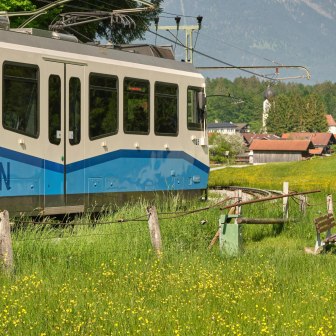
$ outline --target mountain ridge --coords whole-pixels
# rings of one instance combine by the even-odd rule
[[[336,66],[334,60],[336,53],[336,45],[332,43],[336,32],[336,3],[332,0],[256,0],[249,2],[234,0],[212,0],[206,4],[199,0],[166,0],[163,4],[163,17],[169,13],[182,15],[181,24],[196,24],[196,19],[184,16],[203,16],[202,28],[197,39],[196,49],[236,66],[251,65],[268,65],[275,64],[298,65],[307,66],[311,73],[313,84],[325,81],[335,81],[336,73]],[[244,75],[241,71],[235,70],[203,73],[208,77],[216,77],[225,76],[232,78]],[[220,64],[195,54],[194,60],[195,66],[219,66]],[[182,48],[176,48],[176,56],[178,60],[184,58],[184,52]],[[171,19],[160,19],[160,24],[176,24],[172,15]],[[179,39],[184,42],[184,32],[179,32]],[[291,71],[288,75],[302,75],[297,71]],[[194,41],[196,41],[196,33],[194,33]]]

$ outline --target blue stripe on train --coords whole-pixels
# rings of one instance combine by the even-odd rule
[[[181,159],[187,161],[202,170],[207,173],[209,172],[209,167],[197,160],[193,157],[184,152],[180,151],[165,151],[143,150],[119,150],[112,152],[84,160],[76,162],[67,166],[67,171],[71,172],[82,169],[86,168],[114,160],[122,158],[141,159]]]
[[[132,150],[120,150],[67,165],[67,193],[71,194],[84,193],[113,192],[121,192],[161,190],[202,189],[207,187],[209,167],[184,152]],[[3,148],[0,149],[0,196],[35,195],[55,195],[62,194],[64,189],[64,166],[60,164]]]

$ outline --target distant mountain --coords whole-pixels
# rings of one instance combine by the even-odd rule
[[[289,65],[302,65],[308,67],[312,76],[311,82],[305,82],[305,84],[329,81],[336,82],[336,0],[255,0],[251,1],[241,0],[165,0],[163,5],[164,11],[161,16],[172,16],[172,18],[160,18],[160,25],[175,25],[174,16],[166,13],[179,14],[189,16],[203,15],[203,25],[197,40],[196,49],[233,65],[271,65],[270,60]],[[227,70],[219,72],[204,72],[207,77],[218,77],[222,76],[230,78],[245,75],[240,71]],[[195,54],[195,65],[201,66],[216,65],[220,64]],[[196,19],[182,17],[181,24],[196,24]],[[280,75],[288,76],[304,74],[303,72],[295,71],[288,72],[280,71]],[[178,59],[184,58],[184,51],[180,48],[176,48],[176,55]],[[180,31],[178,37],[181,41],[185,41],[184,32]],[[158,32],[170,38],[174,40],[172,36],[165,32]],[[163,40],[158,38],[158,44],[168,44]],[[197,37],[194,33],[194,42]]]

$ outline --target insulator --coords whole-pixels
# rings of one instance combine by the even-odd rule
[[[177,16],[176,15],[175,19],[177,27],[177,29],[179,29],[179,25],[181,20],[181,17]]]
[[[197,19],[198,24],[199,28],[200,31],[202,23],[203,17],[202,16],[198,16]]]

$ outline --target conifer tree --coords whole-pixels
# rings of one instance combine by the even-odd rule
[[[272,105],[267,122],[267,129],[269,133],[275,133],[279,135],[290,132],[327,132],[326,111],[323,102],[317,95],[311,94],[304,98],[296,93],[292,95],[286,95],[284,94],[277,96]]]
[[[311,94],[305,98],[304,105],[304,110],[305,128],[307,132],[326,132],[328,128],[327,122],[325,117],[326,113],[325,107],[321,99],[315,94]]]

